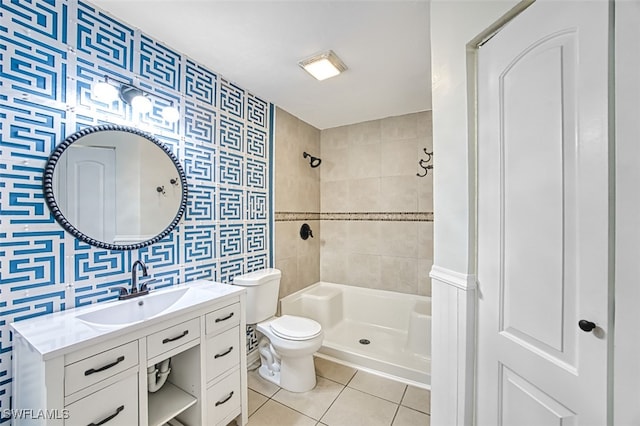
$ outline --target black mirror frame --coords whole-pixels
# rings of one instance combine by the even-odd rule
[[[152,135],[148,133],[132,127],[112,124],[104,124],[84,128],[69,136],[56,147],[49,157],[44,169],[43,188],[45,201],[57,222],[77,239],[96,247],[109,250],[122,251],[139,249],[153,244],[161,240],[174,230],[183,216],[186,209],[188,194],[186,175],[178,159],[168,147]],[[103,131],[118,131],[131,133],[145,138],[157,145],[172,161],[177,170],[182,187],[182,193],[179,210],[173,220],[164,230],[154,237],[140,243],[125,245],[117,245],[97,240],[86,235],[69,222],[62,213],[55,199],[53,188],[53,178],[56,165],[64,151],[71,145],[87,135]]]

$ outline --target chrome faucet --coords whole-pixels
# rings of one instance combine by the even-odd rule
[[[132,264],[131,275],[131,286],[129,291],[126,287],[117,287],[113,289],[119,291],[119,295],[118,299],[123,300],[145,295],[149,293],[148,284],[156,280],[150,280],[146,281],[140,285],[140,288],[138,288],[138,278],[137,274],[138,266],[142,269],[142,277],[147,277],[148,273],[147,268],[143,261],[137,260]]]

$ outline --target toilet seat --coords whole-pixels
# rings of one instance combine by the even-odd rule
[[[270,322],[270,328],[274,335],[284,339],[298,341],[311,339],[319,335],[322,331],[321,325],[317,322],[311,319],[307,318],[288,315],[284,315]]]

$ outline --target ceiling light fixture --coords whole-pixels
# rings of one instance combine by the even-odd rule
[[[127,83],[105,77],[104,81],[100,81],[93,85],[92,92],[96,99],[108,103],[113,102],[119,98],[124,102],[131,105],[132,109],[137,113],[145,114],[152,110],[153,104],[150,96],[158,98],[169,103],[162,109],[161,114],[164,120],[170,123],[173,123],[179,120],[180,116],[178,109],[174,105],[174,101],[155,94],[148,93],[139,88]],[[115,87],[113,82],[120,84],[119,88]]]
[[[301,67],[315,78],[320,81],[336,76],[348,69],[347,67],[333,51],[330,50],[325,52],[318,54],[298,62],[299,66]]]

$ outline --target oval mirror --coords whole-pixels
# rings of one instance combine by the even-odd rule
[[[168,147],[150,134],[131,127],[107,124],[85,128],[67,137],[51,154],[45,167],[43,185],[45,200],[55,219],[62,227],[82,241],[101,248],[113,250],[132,250],[147,246],[161,240],[176,227],[185,211],[187,199],[187,187],[185,173],[178,160]]]

